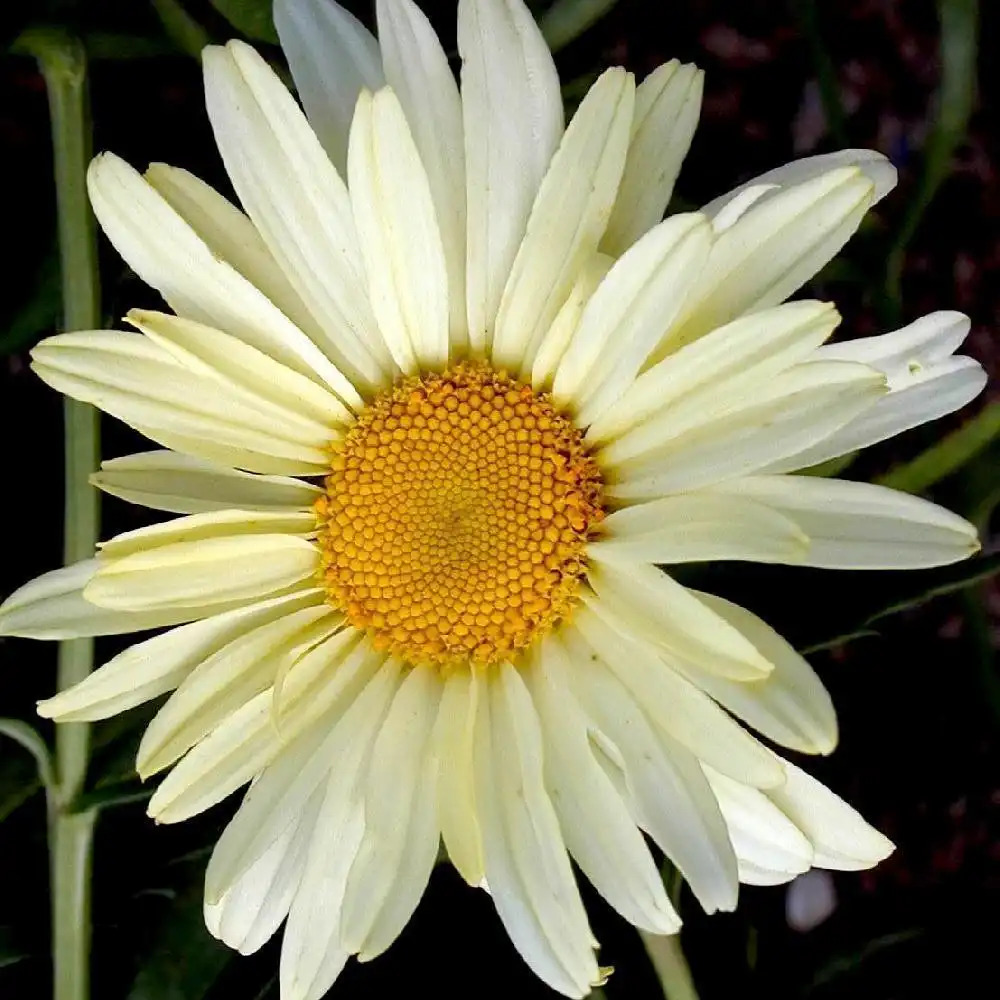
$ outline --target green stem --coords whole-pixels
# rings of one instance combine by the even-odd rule
[[[665,1000],[698,1000],[698,995],[685,957],[681,945],[679,935],[662,936],[640,931],[640,936],[659,979]]]
[[[20,39],[19,48],[36,56],[45,79],[50,107],[57,203],[64,329],[94,328],[100,325],[100,302],[94,221],[87,194],[86,173],[91,154],[86,54],[79,40],[57,30],[30,31]],[[50,841],[54,1000],[88,1000],[89,986],[91,848],[96,811],[72,812],[73,802],[83,789],[87,774],[90,734],[88,724],[74,723],[59,726],[56,733],[56,789],[52,796]],[[90,406],[67,399],[64,406],[65,450],[64,560],[68,564],[93,556],[99,528],[98,494],[88,483],[88,475],[97,467],[99,456],[99,414]],[[62,690],[84,679],[93,667],[93,642],[89,638],[64,641],[59,649],[58,688]]]
[[[557,0],[540,18],[540,27],[551,50],[556,51],[567,45],[613,8],[619,0]]]

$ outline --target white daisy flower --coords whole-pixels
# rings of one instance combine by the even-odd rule
[[[39,577],[0,608],[1,633],[47,639],[171,627],[125,650],[77,686],[41,703],[42,715],[64,721],[102,719],[172,690],[142,739],[137,768],[144,778],[170,769],[149,804],[158,822],[180,822],[250,785],[207,866],[205,914],[211,932],[246,954],[284,926],[280,981],[283,1000],[320,998],[353,954],[366,961],[389,947],[417,905],[443,843],[469,885],[487,888],[514,943],[534,972],[565,996],[583,997],[602,976],[569,858],[626,919],[655,934],[679,929],[646,838],[677,865],[706,911],[733,909],[739,883],[781,883],[810,868],[868,868],[893,848],[840,799],[748,732],[801,753],[830,753],[838,738],[832,702],[808,663],[750,611],[682,586],[660,567],[718,558],[849,569],[920,568],[961,560],[979,547],[972,525],[929,502],[872,485],[790,474],[961,407],[984,386],[978,364],[952,355],[968,329],[964,316],[938,312],[886,337],[822,347],[839,321],[831,304],[785,300],[836,253],[895,179],[887,160],[864,150],[811,158],[771,172],[698,211],[661,219],[699,114],[701,72],[671,61],[640,83],[619,67],[600,76],[566,127],[553,60],[521,0],[459,0],[460,91],[431,26],[412,0],[378,0],[378,41],[332,1],[276,0],[276,22],[306,114],[259,55],[239,41],[203,54],[208,112],[242,211],[184,170],[156,164],[143,176],[112,155],[99,156],[88,175],[93,206],[107,236],[174,312],[130,312],[131,331],[86,331],[51,337],[34,349],[34,370],[53,387],[123,420],[165,448],[104,462],[94,485],[123,499],[184,516],[111,538],[92,560]]]

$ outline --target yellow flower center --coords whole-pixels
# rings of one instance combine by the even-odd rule
[[[373,399],[335,450],[325,492],[316,503],[324,582],[330,603],[345,612],[352,625],[371,630],[376,644],[413,662],[430,661],[446,665],[474,660],[485,663],[511,658],[571,611],[584,572],[587,536],[603,516],[600,473],[572,422],[557,412],[548,397],[486,365],[462,364],[443,373],[408,379]]]

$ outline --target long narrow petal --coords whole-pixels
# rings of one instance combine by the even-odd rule
[[[316,589],[256,603],[185,625],[131,646],[104,664],[79,683],[38,704],[39,715],[61,721],[93,721],[115,715],[177,687],[197,665],[239,636],[284,615],[323,601],[323,591]]]
[[[33,370],[54,389],[94,405],[168,445],[175,434],[190,442],[196,454],[210,459],[229,450],[248,459],[231,464],[249,466],[254,471],[273,473],[322,474],[330,465],[326,449],[333,437],[333,429],[276,406],[238,386],[184,366],[163,349],[142,335],[111,331],[91,331],[51,336],[32,350]]]
[[[541,734],[537,714],[521,678],[511,666],[503,665],[484,684],[484,709],[478,714],[475,752],[476,762],[477,800],[482,829],[486,877],[495,906],[515,946],[535,973],[554,989],[570,997],[584,997],[599,978],[590,931],[553,806],[543,781]]]
[[[271,685],[281,659],[299,649],[306,649],[319,643],[342,625],[343,618],[327,606],[322,605],[289,612],[279,618],[243,633],[197,665],[157,713],[145,731],[138,750],[136,766],[141,777],[146,778],[171,765],[233,712]]]
[[[290,94],[260,55],[242,42],[232,41],[225,48],[207,47],[203,54],[207,108],[219,149],[239,197],[279,264],[325,333],[321,346],[350,378],[366,388],[381,387],[392,374],[391,362],[379,336],[364,289],[364,273],[347,190]]]
[[[451,345],[454,351],[468,347],[465,284],[466,244],[465,158],[461,100],[456,82],[441,44],[428,19],[412,0],[377,0],[376,9],[379,37],[386,78],[402,105],[430,185],[447,266]]]
[[[756,476],[714,486],[711,494],[748,500],[794,521],[809,540],[808,549],[799,560],[800,564],[833,569],[908,569],[946,565],[971,556],[980,549],[976,528],[959,516],[923,499],[867,483],[803,476]]]
[[[706,774],[727,824],[739,864],[740,882],[773,884],[786,881],[809,869],[814,859],[813,847],[808,839],[764,793],[735,781],[706,767]],[[760,872],[772,873],[770,878],[761,879]]]
[[[654,729],[632,695],[607,667],[588,656],[589,647],[569,628],[565,633],[571,664],[569,674],[575,694],[614,754],[625,775],[626,784],[641,825],[684,875],[706,912],[735,908],[738,888],[736,861],[720,809],[696,758],[659,729]]]
[[[811,301],[798,301],[739,319],[686,346],[642,373],[617,402],[594,420],[587,433],[588,442],[595,445],[614,440],[662,410],[676,409],[682,400],[689,413],[704,413],[716,410],[730,397],[745,392],[754,385],[764,385],[777,374],[808,357],[836,328],[840,316],[830,304]]]
[[[336,396],[263,352],[211,327],[172,315],[142,310],[131,310],[126,317],[129,322],[187,367],[245,390],[265,403],[328,427],[342,426],[352,422],[352,414]]]
[[[343,629],[313,644],[298,642],[276,657],[275,667],[279,678],[290,662],[279,696],[278,680],[222,720],[181,759],[166,776],[149,802],[148,814],[163,824],[183,821],[216,804],[261,773],[289,743],[316,723],[327,728],[334,726],[386,658],[372,650],[355,629]]]
[[[577,404],[579,424],[586,427],[631,384],[661,334],[683,307],[687,293],[696,282],[709,252],[712,232],[704,217],[694,213],[675,216],[652,229],[618,260],[588,302],[574,336],[559,365],[553,385],[553,396],[558,405]]]
[[[366,774],[361,780],[360,794],[364,802],[365,834],[348,877],[341,916],[341,943],[348,951],[372,958],[385,949],[402,929],[422,895],[436,859],[440,836],[436,815],[436,766],[432,735],[442,688],[434,666],[414,666],[399,687],[374,742]],[[392,920],[376,928],[384,914],[392,910]]]
[[[107,493],[132,503],[152,509],[184,514],[206,512],[233,508],[251,511],[308,511],[321,492],[317,486],[294,478],[254,475],[221,466],[175,452],[164,450],[138,453],[104,461],[99,471],[91,475],[90,483]]]
[[[840,167],[758,199],[733,225],[718,235],[697,292],[688,305],[686,320],[672,330],[660,348],[661,354],[693,340],[744,313],[754,312],[780,303],[805,283],[844,246],[874,200],[875,184],[858,166]]]
[[[223,330],[335,391],[352,408],[361,406],[361,398],[344,375],[290,319],[223,256],[218,241],[207,242],[163,196],[135,170],[115,155],[102,153],[91,162],[87,177],[90,200],[101,226],[120,254],[143,281],[157,289],[176,313]]]
[[[568,127],[541,184],[499,305],[491,355],[497,365],[529,372],[535,352],[575,282],[583,263],[596,252],[615,198],[624,164],[635,91],[633,78],[621,68],[608,69],[591,88]]]
[[[673,657],[692,662],[702,669],[736,680],[756,680],[767,676],[773,669],[773,665],[741,630],[724,619],[689,589],[680,585],[660,569],[647,562],[616,562],[604,559],[604,546],[592,546],[588,581],[602,603],[630,632],[661,645]]]
[[[222,605],[232,602],[258,600],[290,588],[305,587],[319,568],[319,554],[315,546],[303,538],[282,534],[250,534],[213,537],[193,542],[178,542],[103,563],[83,592],[86,599],[104,607],[128,611],[149,611],[200,607],[211,603]]]
[[[477,671],[457,670],[450,673],[445,680],[435,732],[436,749],[439,765],[437,789],[439,818],[443,840],[452,863],[466,882],[475,887],[480,885],[484,877],[482,843],[475,798],[474,738],[480,699],[480,675]]]
[[[378,44],[370,32],[348,11],[332,0],[275,0],[273,13],[275,26],[301,101],[309,120],[332,163],[343,176],[346,164],[349,130],[358,95],[364,88],[375,89],[385,83]]]
[[[218,901],[204,904],[205,922],[210,934],[245,956],[254,953],[274,934],[287,914],[304,868],[308,846],[313,836],[320,803],[318,794],[252,867],[246,871]]]
[[[760,744],[705,694],[670,668],[653,646],[627,636],[613,626],[601,613],[608,614],[597,600],[576,611],[573,624],[604,664],[631,693],[650,720],[704,762],[738,781],[757,787],[772,787],[783,782],[783,771],[771,752]]]
[[[755,473],[775,460],[798,452],[835,432],[874,406],[888,391],[883,374],[868,366],[850,362],[808,362],[776,377],[770,385],[743,399],[732,401],[725,414],[692,426],[682,416],[678,421],[670,411],[626,436],[606,450],[629,458],[616,460],[609,470],[608,496],[634,500],[699,489],[713,483]]]
[[[742,682],[734,681],[683,661],[677,661],[677,668],[728,710],[776,743],[804,753],[831,753],[839,736],[833,703],[821,680],[803,657],[777,633],[751,612],[714,595],[698,593],[697,597],[724,621],[744,634],[775,666],[767,678]]]
[[[329,728],[320,723],[291,740],[249,789],[239,809],[218,840],[206,872],[206,899],[211,903],[218,901],[243,873],[250,868],[293,822],[317,790],[328,787],[333,759],[346,769],[359,747],[358,733],[371,735],[399,682],[398,665],[389,662],[375,673],[337,725]],[[345,754],[342,763],[334,751]]]
[[[292,903],[283,941],[279,976],[282,995],[297,1000],[318,1000],[336,978],[349,951],[341,942],[343,905],[350,872],[364,841],[366,825],[364,800],[359,785],[376,740],[399,685],[399,671],[383,667],[335,727],[328,742],[329,780],[299,892]]]
[[[786,761],[787,781],[781,788],[769,790],[767,795],[811,841],[815,852],[813,864],[818,867],[842,870],[857,870],[871,867],[887,857],[894,849],[892,842],[872,827],[852,808],[829,789],[794,765]]]
[[[100,607],[84,597],[84,592],[101,566],[97,558],[83,561],[48,572],[30,581],[11,594],[0,606],[0,635],[39,639],[59,639],[128,633],[178,624],[206,617],[229,609],[214,603],[201,606],[135,611]],[[237,606],[245,605],[246,601],[238,601]]]
[[[956,312],[941,311],[929,314],[901,329],[885,335],[823,346],[816,353],[816,358],[860,361],[883,371],[888,378],[890,393],[874,407],[813,447],[767,467],[766,472],[783,472],[806,467],[864,448],[959,409],[978,395],[986,385],[987,377],[981,365],[972,358],[951,356],[966,336],[970,325],[968,317]]]
[[[804,562],[809,548],[809,537],[794,518],[749,498],[719,493],[680,494],[613,512],[603,524],[604,535],[591,546],[605,548],[611,558],[629,557],[664,564],[727,559],[796,564]]]
[[[676,933],[681,922],[665,892],[662,879],[624,801],[596,759],[587,732],[588,721],[564,679],[569,665],[560,644],[550,641],[540,648],[538,657],[526,676],[541,723],[544,742],[545,779],[568,849],[585,874],[607,901],[632,924],[657,934]]]
[[[549,50],[535,22],[520,0],[460,0],[458,10],[458,46],[462,58],[461,89],[465,146],[467,222],[467,310],[470,345],[474,354],[484,354],[490,343],[499,304],[535,198],[563,132],[563,106],[558,76]]]
[[[444,250],[427,176],[399,101],[388,87],[373,95],[363,91],[352,125],[348,162],[350,193],[375,318],[396,364],[409,375],[419,370],[443,368],[447,362],[449,342],[448,280]]]
[[[883,154],[868,149],[849,149],[801,158],[768,171],[745,182],[727,193],[716,198],[703,207],[702,211],[714,219],[721,215],[749,189],[767,187],[774,192],[813,179],[834,169],[842,167],[858,167],[874,184],[874,204],[881,200],[896,186],[897,170]]]
[[[690,146],[700,115],[704,74],[694,66],[672,60],[655,69],[637,88],[635,111],[627,162],[614,209],[602,242],[602,249],[614,256],[619,256],[663,218],[684,158]]]
[[[215,255],[228,263],[265,295],[302,331],[309,331],[314,339],[322,340],[322,331],[316,329],[315,320],[275,260],[253,223],[244,213],[208,184],[186,170],[161,163],[153,163],[145,170],[144,178],[171,206]],[[301,346],[321,371],[332,366],[314,343],[307,342]]]

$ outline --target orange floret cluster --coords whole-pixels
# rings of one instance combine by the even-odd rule
[[[408,379],[373,400],[335,450],[325,492],[316,503],[324,581],[331,604],[344,611],[354,625],[371,631],[376,644],[413,662],[490,663],[513,657],[570,611],[585,569],[585,545],[592,530],[603,517],[600,474],[572,423],[556,411],[548,397],[486,365],[462,364],[446,372]]]

